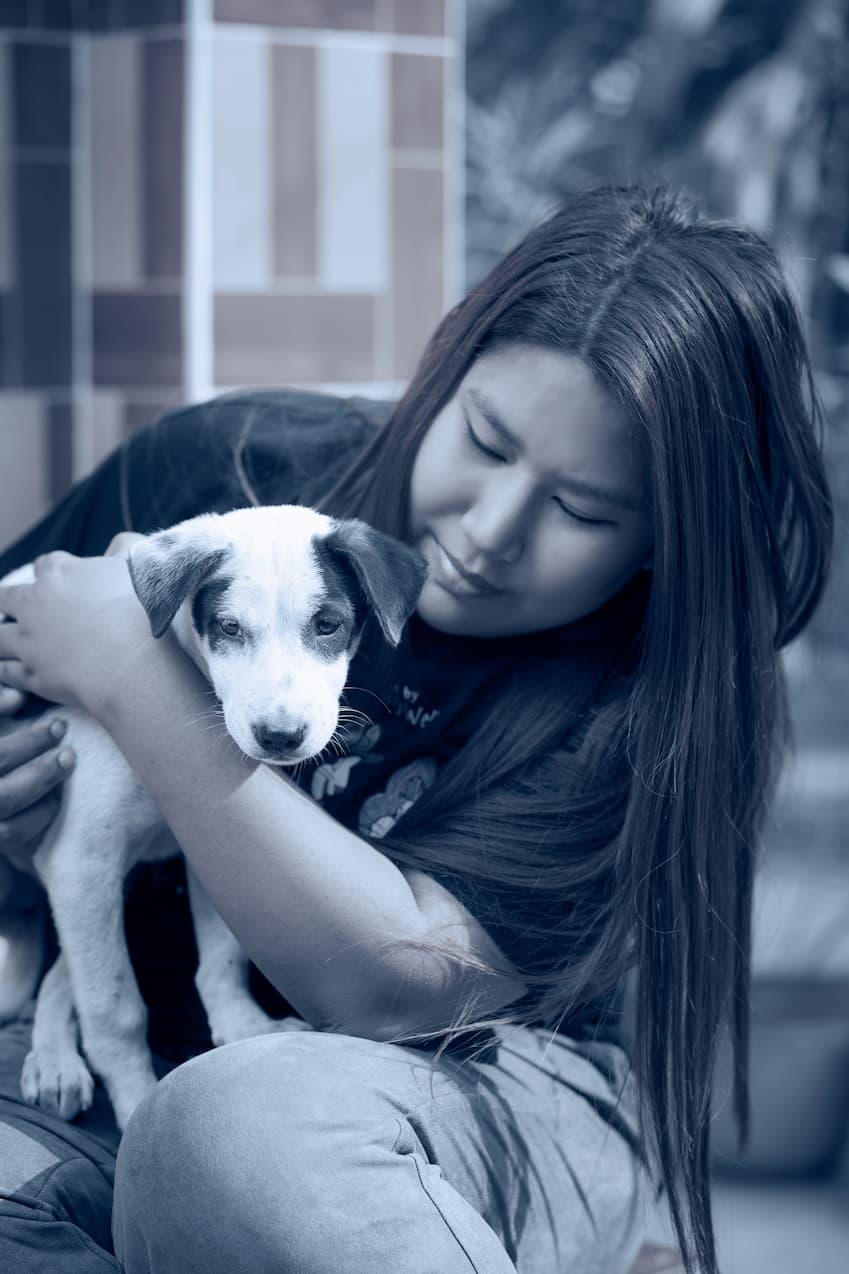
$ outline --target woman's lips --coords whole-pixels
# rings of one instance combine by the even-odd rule
[[[501,594],[504,590],[496,587],[481,577],[468,572],[442,546],[436,538],[432,537],[436,551],[435,555],[441,578],[436,579],[446,590],[459,597],[480,597]]]

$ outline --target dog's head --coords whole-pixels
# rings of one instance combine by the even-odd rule
[[[337,520],[300,506],[274,506],[199,516],[137,542],[127,562],[136,592],[148,614],[153,635],[160,638],[173,623],[178,640],[205,670],[222,705],[227,730],[243,752],[257,760],[290,766],[319,753],[328,744],[337,726],[340,696],[367,617],[374,614],[386,639],[395,646],[418,599],[426,573],[425,561],[416,551],[356,520]]]

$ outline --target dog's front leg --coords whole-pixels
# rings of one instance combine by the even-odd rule
[[[38,994],[33,1025],[31,1049],[24,1062],[21,1077],[21,1091],[26,1101],[69,1121],[91,1106],[94,1086],[91,1074],[79,1051],[79,1032],[68,967],[64,956],[61,952],[43,980]]]
[[[199,882],[187,866],[186,870],[199,959],[195,982],[207,1015],[213,1042],[217,1045],[226,1044],[279,1029],[280,1024],[265,1013],[252,997],[249,988],[249,961],[234,936],[213,906]],[[286,1019],[287,1025],[298,1020]]]
[[[112,843],[100,849],[69,836],[54,857],[44,878],[49,894],[61,946],[66,958],[86,1056],[94,1072],[104,1080],[120,1129],[124,1129],[134,1109],[157,1082],[147,1044],[147,1011],[138,988],[125,941],[123,922],[123,858]]]

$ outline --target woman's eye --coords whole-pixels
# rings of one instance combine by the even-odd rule
[[[591,525],[609,525],[608,520],[593,519],[578,514],[572,510],[558,499],[554,501],[562,511],[571,519],[580,523]]]
[[[490,458],[499,461],[505,461],[506,457],[488,446],[479,438],[472,428],[467,416],[464,421],[468,439],[476,449]]]
[[[241,628],[239,624],[235,619],[225,619],[218,620],[218,627],[223,634],[229,637],[238,637],[241,633]]]
[[[473,429],[468,417],[464,417],[465,430],[469,441],[476,449],[491,459],[503,462],[507,462],[507,457],[491,448],[480,439]],[[558,499],[554,500],[558,506],[568,517],[577,522],[589,525],[607,525],[606,520],[593,519],[577,514]]]
[[[317,616],[315,620],[315,627],[318,634],[324,636],[328,636],[337,632],[341,626],[340,621],[324,616]]]

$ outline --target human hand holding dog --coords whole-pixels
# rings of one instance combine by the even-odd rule
[[[72,750],[63,744],[65,722],[51,714],[15,726],[0,737],[0,845],[5,856],[15,862],[19,855],[29,857],[56,815],[61,802],[59,789],[72,770],[75,758]]]
[[[32,854],[54,819],[61,803],[60,788],[73,769],[75,761],[74,751],[64,743],[65,721],[53,714],[45,714],[36,719],[3,726],[2,719],[15,716],[26,702],[27,692],[0,683],[0,836],[0,845],[7,858]],[[125,555],[135,542],[144,537],[135,533],[121,533],[112,539],[106,555]]]
[[[127,538],[118,536],[105,557],[80,558],[64,552],[54,552],[36,559],[34,583],[0,586],[0,609],[13,621],[0,625],[0,682],[58,703],[81,707],[99,718],[114,688],[123,683],[139,656],[153,647],[149,621],[136,596],[126,565]]]

